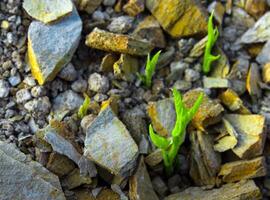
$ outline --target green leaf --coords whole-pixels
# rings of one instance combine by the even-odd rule
[[[188,119],[189,121],[192,120],[193,116],[195,115],[199,108],[202,102],[204,95],[205,94],[201,93],[194,104],[193,105],[191,109],[189,109],[188,114]]]
[[[81,118],[83,118],[87,113],[88,108],[90,103],[90,99],[88,95],[85,93],[84,94],[85,99],[83,103],[80,107],[78,112],[78,116]]]
[[[161,149],[166,149],[171,145],[171,141],[163,137],[156,134],[153,129],[150,123],[149,128],[149,132],[151,140],[154,144],[156,146]]]

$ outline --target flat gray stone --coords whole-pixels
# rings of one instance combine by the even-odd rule
[[[93,161],[97,164],[111,172],[112,174],[117,175],[125,176],[129,171],[133,169],[136,163],[136,159],[138,155],[138,147],[130,135],[128,131],[122,122],[117,118],[109,106],[97,116],[97,117],[91,124],[87,130],[86,134],[85,143],[84,155],[88,158]]]
[[[34,161],[29,160],[25,154],[16,149],[14,145],[4,143],[0,141],[0,199],[11,200],[27,200],[31,199],[48,200],[64,200],[66,199],[62,191],[59,180],[57,176],[50,172],[40,164]]]
[[[270,49],[270,41],[268,41],[263,47],[261,51],[256,58],[256,61],[262,65],[266,64],[266,63],[270,62],[270,53],[269,55]]]
[[[32,74],[37,81],[41,85],[48,81],[53,80],[59,71],[68,63],[69,63],[79,43],[80,38],[82,29],[82,22],[75,8],[71,14],[59,22],[55,23],[51,25],[47,25],[37,21],[34,21],[30,24],[28,32],[28,61],[31,68]]]
[[[254,26],[249,29],[244,33],[240,39],[240,42],[243,43],[249,44],[251,43],[255,43],[264,42],[270,39],[270,12],[267,12],[256,22]]]
[[[45,23],[48,23],[56,20],[72,12],[73,6],[71,1],[69,0],[24,0],[23,5],[23,7],[30,16],[36,19]]]

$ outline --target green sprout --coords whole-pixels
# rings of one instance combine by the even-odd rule
[[[184,142],[186,133],[186,128],[188,124],[196,113],[199,108],[201,103],[203,99],[203,93],[200,94],[198,98],[194,104],[190,109],[186,108],[182,100],[181,94],[174,87],[173,91],[174,103],[176,114],[176,121],[170,137],[166,138],[159,135],[155,133],[153,129],[151,123],[149,126],[149,131],[150,137],[154,145],[161,149],[164,164],[166,173],[167,175],[171,175],[173,173],[175,158],[177,155],[179,149],[183,142]]]
[[[85,93],[84,94],[85,99],[83,103],[80,107],[78,112],[78,116],[81,118],[82,118],[87,115],[87,111],[90,104],[90,100],[89,96]]]
[[[215,56],[211,54],[211,50],[213,47],[219,35],[219,33],[217,27],[213,28],[213,23],[212,21],[213,17],[213,13],[215,12],[212,12],[209,18],[208,23],[208,39],[207,41],[205,50],[204,55],[203,66],[202,68],[204,73],[207,74],[210,70],[212,62],[220,58],[220,55]]]
[[[159,58],[161,51],[158,51],[152,58],[151,60],[150,55],[151,54],[148,54],[147,59],[145,71],[145,74],[138,74],[138,76],[143,83],[147,88],[151,87],[152,82],[152,78],[154,74],[156,67],[157,62]]]

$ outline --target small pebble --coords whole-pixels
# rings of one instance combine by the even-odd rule
[[[7,82],[4,80],[0,80],[0,98],[3,98],[8,96],[9,94],[10,88],[8,82]]]
[[[77,76],[77,72],[75,68],[72,63],[69,63],[67,66],[62,69],[58,75],[58,77],[59,77],[64,80],[68,81],[72,81],[76,80]]]
[[[108,78],[97,73],[92,73],[94,74],[91,74],[88,80],[89,88],[91,90],[95,92],[106,93],[108,91],[109,87],[109,82]]]
[[[22,89],[18,91],[17,91],[16,95],[16,99],[17,103],[22,103],[31,99],[31,97],[32,99],[31,94],[28,89]]]

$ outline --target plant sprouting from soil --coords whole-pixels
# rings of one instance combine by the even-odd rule
[[[145,71],[145,74],[138,74],[138,76],[146,87],[151,87],[152,82],[152,78],[154,74],[156,67],[157,62],[159,58],[161,51],[159,51],[151,58],[150,59],[150,54],[148,54],[147,59]]]
[[[78,116],[81,118],[83,118],[86,114],[87,116],[87,111],[90,104],[90,99],[89,97],[85,92],[84,95],[85,98],[83,103],[80,107],[78,112]]]
[[[220,58],[220,55],[215,56],[211,54],[211,51],[219,35],[219,33],[217,27],[213,28],[213,21],[212,23],[213,17],[213,13],[215,12],[212,12],[209,18],[208,23],[208,38],[205,49],[203,63],[203,72],[206,74],[210,71],[212,62]]]
[[[165,168],[166,172],[167,175],[171,175],[173,171],[174,167],[175,158],[177,155],[179,149],[183,142],[184,142],[186,133],[186,128],[188,124],[196,113],[199,108],[201,103],[203,99],[203,93],[200,94],[198,98],[194,104],[190,109],[186,108],[182,100],[181,94],[176,90],[178,89],[173,89],[174,104],[176,113],[176,121],[170,137],[165,138],[155,133],[151,124],[149,126],[149,131],[150,137],[154,145],[161,149],[162,151],[162,155]]]

